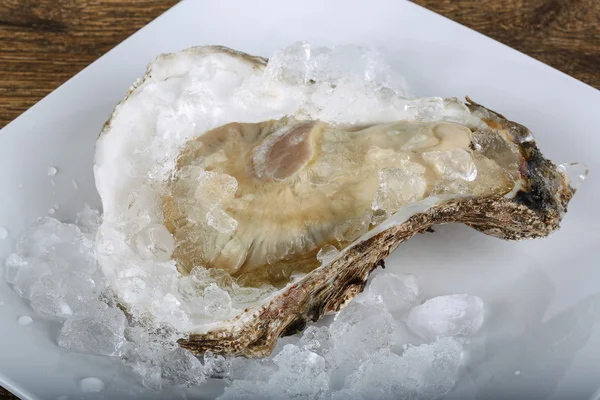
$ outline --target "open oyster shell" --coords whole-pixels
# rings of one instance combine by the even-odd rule
[[[380,88],[360,86],[369,107],[346,109],[333,82],[298,81],[295,74],[271,69],[266,60],[221,47],[200,47],[160,57],[118,106],[98,139],[95,164],[96,183],[104,206],[104,220],[98,235],[99,262],[122,303],[132,314],[152,319],[158,324],[171,324],[184,334],[179,345],[199,354],[205,352],[262,356],[270,354],[278,338],[302,330],[307,323],[339,310],[364,288],[369,275],[400,243],[438,223],[461,222],[490,235],[513,240],[545,236],[557,229],[574,191],[565,175],[540,153],[528,129],[469,100],[467,104],[451,99],[408,100]]]

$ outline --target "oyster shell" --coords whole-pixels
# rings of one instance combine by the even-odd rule
[[[160,57],[118,106],[98,139],[94,171],[104,210],[104,220],[98,235],[99,262],[120,300],[131,313],[148,316],[159,324],[170,323],[186,335],[179,344],[197,354],[205,352],[259,356],[269,355],[279,337],[295,333],[328,313],[336,312],[364,288],[369,275],[400,243],[438,223],[462,222],[489,235],[512,240],[545,236],[557,229],[574,191],[565,175],[540,153],[529,130],[474,102],[463,103],[455,99],[406,100],[393,93],[376,99],[376,107],[344,111],[344,105],[330,118],[333,103],[321,103],[323,85],[333,87],[330,82],[299,82],[284,73],[272,74],[266,60],[221,47],[200,47]],[[440,110],[436,115],[423,115],[422,103],[434,102]],[[363,92],[370,98],[382,90],[366,87]],[[340,97],[333,90],[326,98]]]

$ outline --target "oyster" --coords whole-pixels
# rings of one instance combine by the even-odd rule
[[[557,229],[574,191],[567,176],[540,153],[529,130],[470,100],[465,104],[455,99],[405,99],[392,91],[346,79],[336,83],[303,79],[279,66],[274,70],[266,60],[221,47],[199,47],[159,57],[116,109],[98,139],[94,171],[105,214],[97,238],[99,262],[121,302],[132,314],[147,317],[159,324],[171,324],[182,333],[181,346],[199,354],[205,352],[262,356],[270,354],[278,337],[302,330],[307,323],[339,310],[363,289],[370,273],[402,242],[438,223],[461,222],[490,235],[513,240],[545,236]],[[359,87],[354,108],[340,101],[339,85]]]

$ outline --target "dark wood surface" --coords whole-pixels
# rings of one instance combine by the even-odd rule
[[[171,0],[0,0],[0,129],[83,68],[177,2]],[[414,0],[414,2],[441,14],[523,52],[600,89],[600,0]]]
[[[175,0],[0,0],[0,129],[78,72],[150,21],[175,4]],[[417,3],[525,53],[595,87],[600,89],[600,0],[412,0]],[[0,388],[0,399],[11,398],[7,392]]]
[[[600,0],[412,0],[414,2],[520,51],[578,79],[600,90]]]

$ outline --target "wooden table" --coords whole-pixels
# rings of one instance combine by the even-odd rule
[[[0,0],[0,110],[0,129],[86,66],[177,2],[172,0]],[[412,0],[417,3],[525,53],[595,87],[600,89],[600,0]],[[9,393],[0,388],[0,399],[11,398]]]

